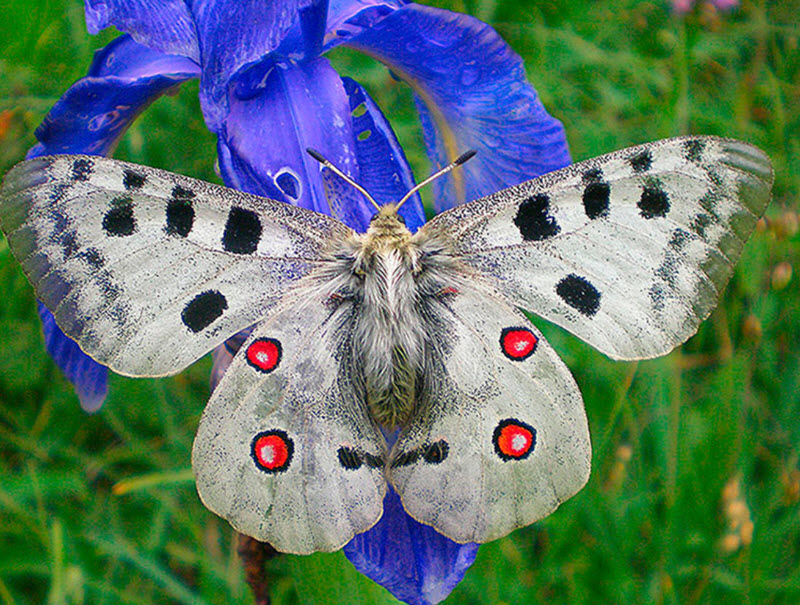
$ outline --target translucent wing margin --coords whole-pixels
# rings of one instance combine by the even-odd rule
[[[450,238],[461,261],[496,279],[498,289],[516,304],[558,324],[613,358],[631,359],[661,356],[690,337],[715,306],[748,237],[769,201],[773,175],[768,157],[756,147],[737,141],[711,137],[680,137],[634,147],[582,162],[438,215],[424,229],[432,235]]]
[[[11,248],[44,304],[53,312],[59,326],[92,357],[121,374],[161,376],[179,371],[228,337],[260,320],[289,285],[322,263],[323,251],[332,238],[345,237],[352,232],[336,220],[302,209],[156,169],[93,156],[49,156],[24,162],[7,173],[0,196],[0,220]]]

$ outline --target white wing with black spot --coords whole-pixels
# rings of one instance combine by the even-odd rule
[[[230,522],[240,532],[271,544],[279,551],[298,554],[338,550],[355,535],[372,527],[381,516],[386,485],[383,472],[387,450],[383,436],[369,417],[363,398],[357,395],[350,352],[353,326],[351,307],[330,308],[322,294],[301,288],[260,323],[243,345],[213,393],[200,422],[193,450],[192,463],[200,496],[207,507]]]
[[[432,331],[425,392],[418,403],[420,410],[401,434],[390,454],[387,476],[411,516],[457,542],[488,542],[544,517],[581,489],[589,477],[591,449],[586,417],[579,389],[563,362],[525,316],[490,289],[464,286],[443,306],[436,330]]]
[[[336,220],[282,203],[151,168],[92,156],[50,156],[21,163],[7,174],[0,195],[0,221],[13,251],[46,307],[52,311],[60,328],[90,356],[119,373],[129,375],[167,375],[181,370],[230,336],[260,320],[288,287],[321,263],[324,250],[332,239],[346,237],[351,231]]]
[[[693,335],[716,304],[745,243],[769,201],[773,175],[768,157],[757,148],[739,141],[710,137],[680,137],[634,147],[578,163],[441,214],[423,228],[431,234],[450,238],[460,260],[495,279],[498,289],[516,304],[556,323],[615,359],[649,358],[664,354]]]

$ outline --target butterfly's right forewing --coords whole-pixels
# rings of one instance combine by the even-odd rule
[[[587,160],[438,215],[423,230],[449,237],[460,260],[493,279],[498,290],[519,306],[555,322],[613,358],[631,359],[661,356],[690,337],[715,306],[746,241],[768,203],[773,175],[768,157],[756,147],[737,141],[712,137],[680,137],[642,145]]]
[[[289,286],[321,264],[322,251],[331,239],[350,231],[333,219],[284,204],[152,168],[91,156],[50,156],[27,161],[10,170],[3,183],[0,218],[10,246],[46,307],[52,311],[60,328],[94,358],[119,373],[130,375],[164,375],[179,371],[230,336],[261,319]]]

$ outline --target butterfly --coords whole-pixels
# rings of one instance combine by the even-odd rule
[[[767,155],[750,145],[730,139],[688,136],[641,145],[584,161],[439,214],[412,235],[391,203],[378,208],[366,233],[358,234],[333,217],[159,170],[99,157],[64,155],[23,161],[7,174],[0,195],[0,219],[11,249],[58,325],[92,357],[123,376],[173,375],[242,330],[253,328],[210,398],[194,441],[192,463],[201,500],[239,531],[291,554],[335,550],[379,521],[388,485],[397,491],[408,514],[458,543],[490,541],[544,517],[581,489],[590,473],[591,444],[580,392],[567,367],[520,309],[529,310],[559,325],[616,360],[662,356],[691,336],[713,309],[752,230],[769,201],[773,175]]]

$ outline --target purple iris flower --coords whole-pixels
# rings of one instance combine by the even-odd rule
[[[380,60],[414,91],[428,153],[435,166],[443,166],[468,148],[479,151],[475,159],[435,183],[437,212],[558,168],[570,163],[562,124],[547,114],[526,78],[521,60],[488,25],[468,16],[397,0],[168,0],[86,0],[87,25],[91,34],[111,25],[126,33],[98,51],[86,77],[76,82],[56,104],[37,131],[38,142],[28,157],[57,153],[109,154],[134,118],[159,96],[188,79],[199,77],[201,106],[208,128],[217,135],[220,173],[226,185],[333,215],[358,231],[364,231],[374,210],[356,191],[344,186],[304,152],[311,146],[362,184],[380,204],[397,200],[412,186],[413,178],[403,152],[384,116],[364,89],[352,79],[338,75],[322,53],[342,44]],[[407,516],[396,494],[389,490],[380,523],[345,546],[345,554],[358,569],[407,603],[437,603],[448,595],[475,559],[477,544],[459,545]],[[49,311],[41,309],[48,350],[74,385],[85,410],[98,410],[107,392],[107,373],[58,330]],[[241,340],[235,338],[216,351],[212,385],[221,376]],[[412,232],[424,223],[424,213],[417,195],[401,211]]]

